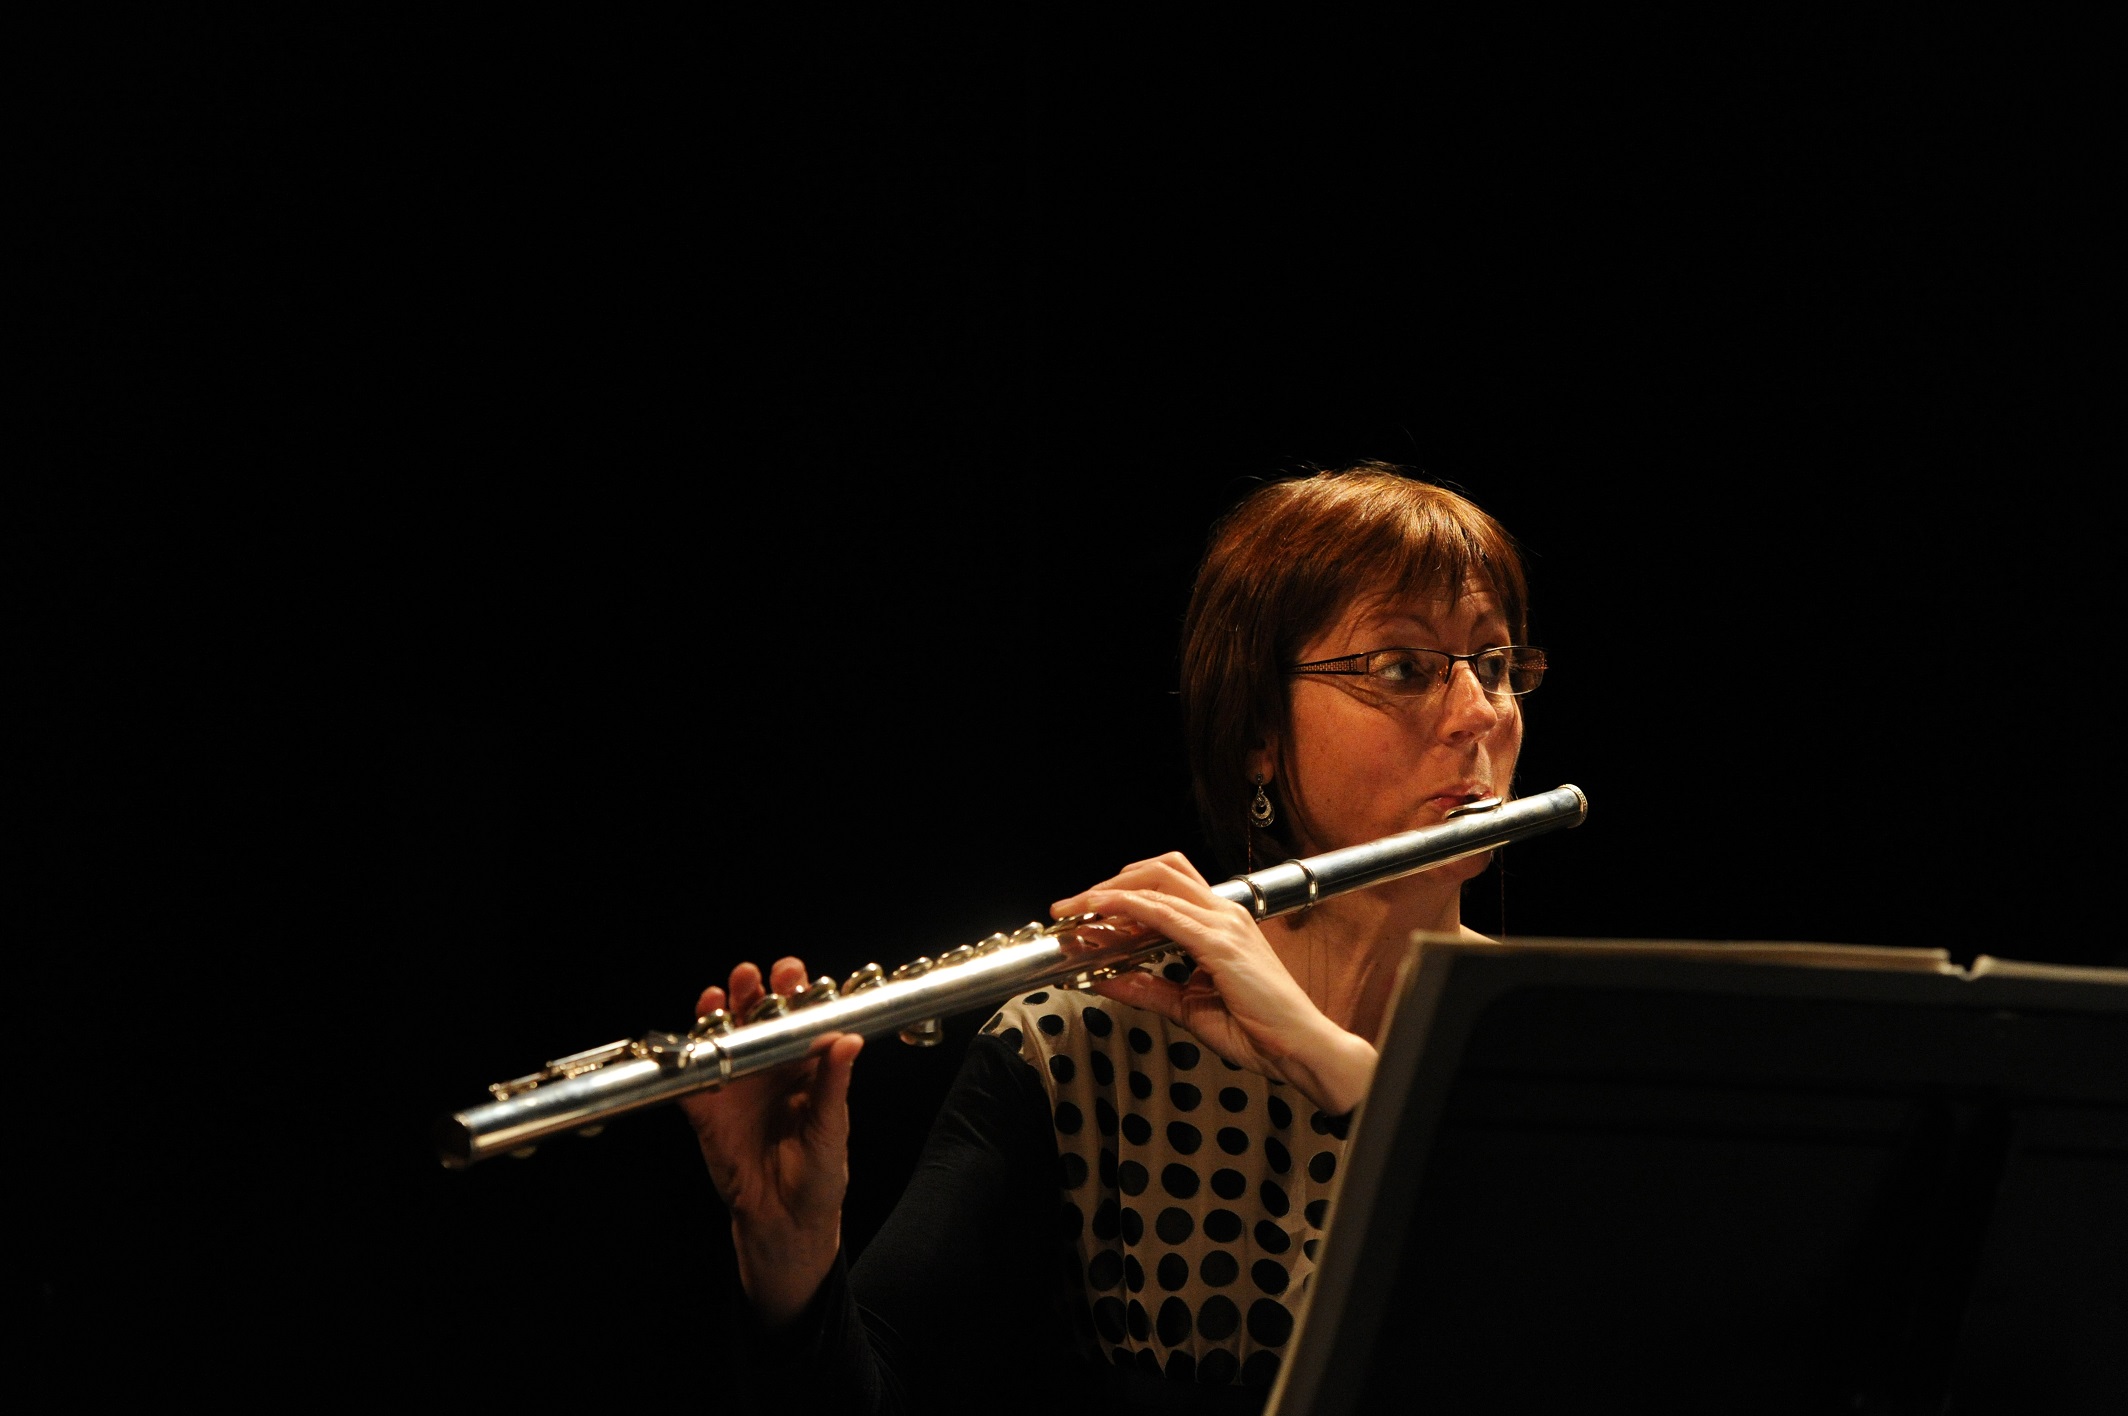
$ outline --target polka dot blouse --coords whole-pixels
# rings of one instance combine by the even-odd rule
[[[1182,1382],[1268,1386],[1275,1377],[1314,1267],[1345,1142],[1346,1120],[1320,1114],[1299,1090],[1227,1063],[1167,1019],[1095,995],[1045,990],[1006,1004],[984,1027],[1038,1071],[1049,1096],[1064,1233],[1073,1240],[1086,1299],[1081,1344],[1108,1361]],[[1171,977],[1187,977],[1178,958],[1163,965]]]

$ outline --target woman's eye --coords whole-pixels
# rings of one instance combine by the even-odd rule
[[[1420,686],[1426,684],[1434,674],[1433,666],[1421,656],[1410,652],[1396,651],[1378,655],[1373,668],[1373,677],[1386,685],[1402,687]]]

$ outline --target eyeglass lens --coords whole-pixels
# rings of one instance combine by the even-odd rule
[[[1367,676],[1391,693],[1418,697],[1438,691],[1447,681],[1458,658],[1443,651],[1420,649],[1387,649],[1368,655]],[[1490,695],[1524,694],[1536,687],[1543,674],[1543,658],[1531,651],[1500,649],[1462,658],[1470,664],[1479,684]]]

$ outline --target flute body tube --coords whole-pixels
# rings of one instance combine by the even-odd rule
[[[609,1119],[802,1059],[835,1034],[897,1032],[914,1044],[938,1040],[937,1019],[999,1002],[1041,987],[1084,987],[1173,948],[1169,941],[1140,929],[1081,916],[1020,929],[910,963],[888,975],[872,964],[839,986],[824,977],[790,995],[769,994],[744,1023],[712,1015],[686,1034],[652,1033],[555,1060],[538,1072],[490,1087],[491,1100],[444,1118],[437,1131],[439,1157],[455,1170],[498,1154],[520,1153],[547,1136],[599,1127]],[[1587,814],[1587,798],[1577,787],[1567,785],[1507,803],[1474,803],[1442,823],[1246,873],[1212,888],[1262,920],[1300,910],[1323,900],[1435,868],[1530,837],[1580,824]]]

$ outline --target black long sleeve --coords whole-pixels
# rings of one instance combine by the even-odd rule
[[[749,1354],[757,1391],[836,1412],[885,1413],[934,1408],[942,1395],[998,1400],[1002,1381],[1016,1402],[1067,1377],[1080,1360],[1064,1347],[1070,1330],[1059,1305],[1060,1281],[1069,1275],[1068,1255],[1055,1237],[1056,1158],[1045,1091],[1033,1069],[996,1037],[977,1036],[937,1117],[901,1201],[851,1271],[840,1261],[805,1313],[779,1333],[750,1333]]]

